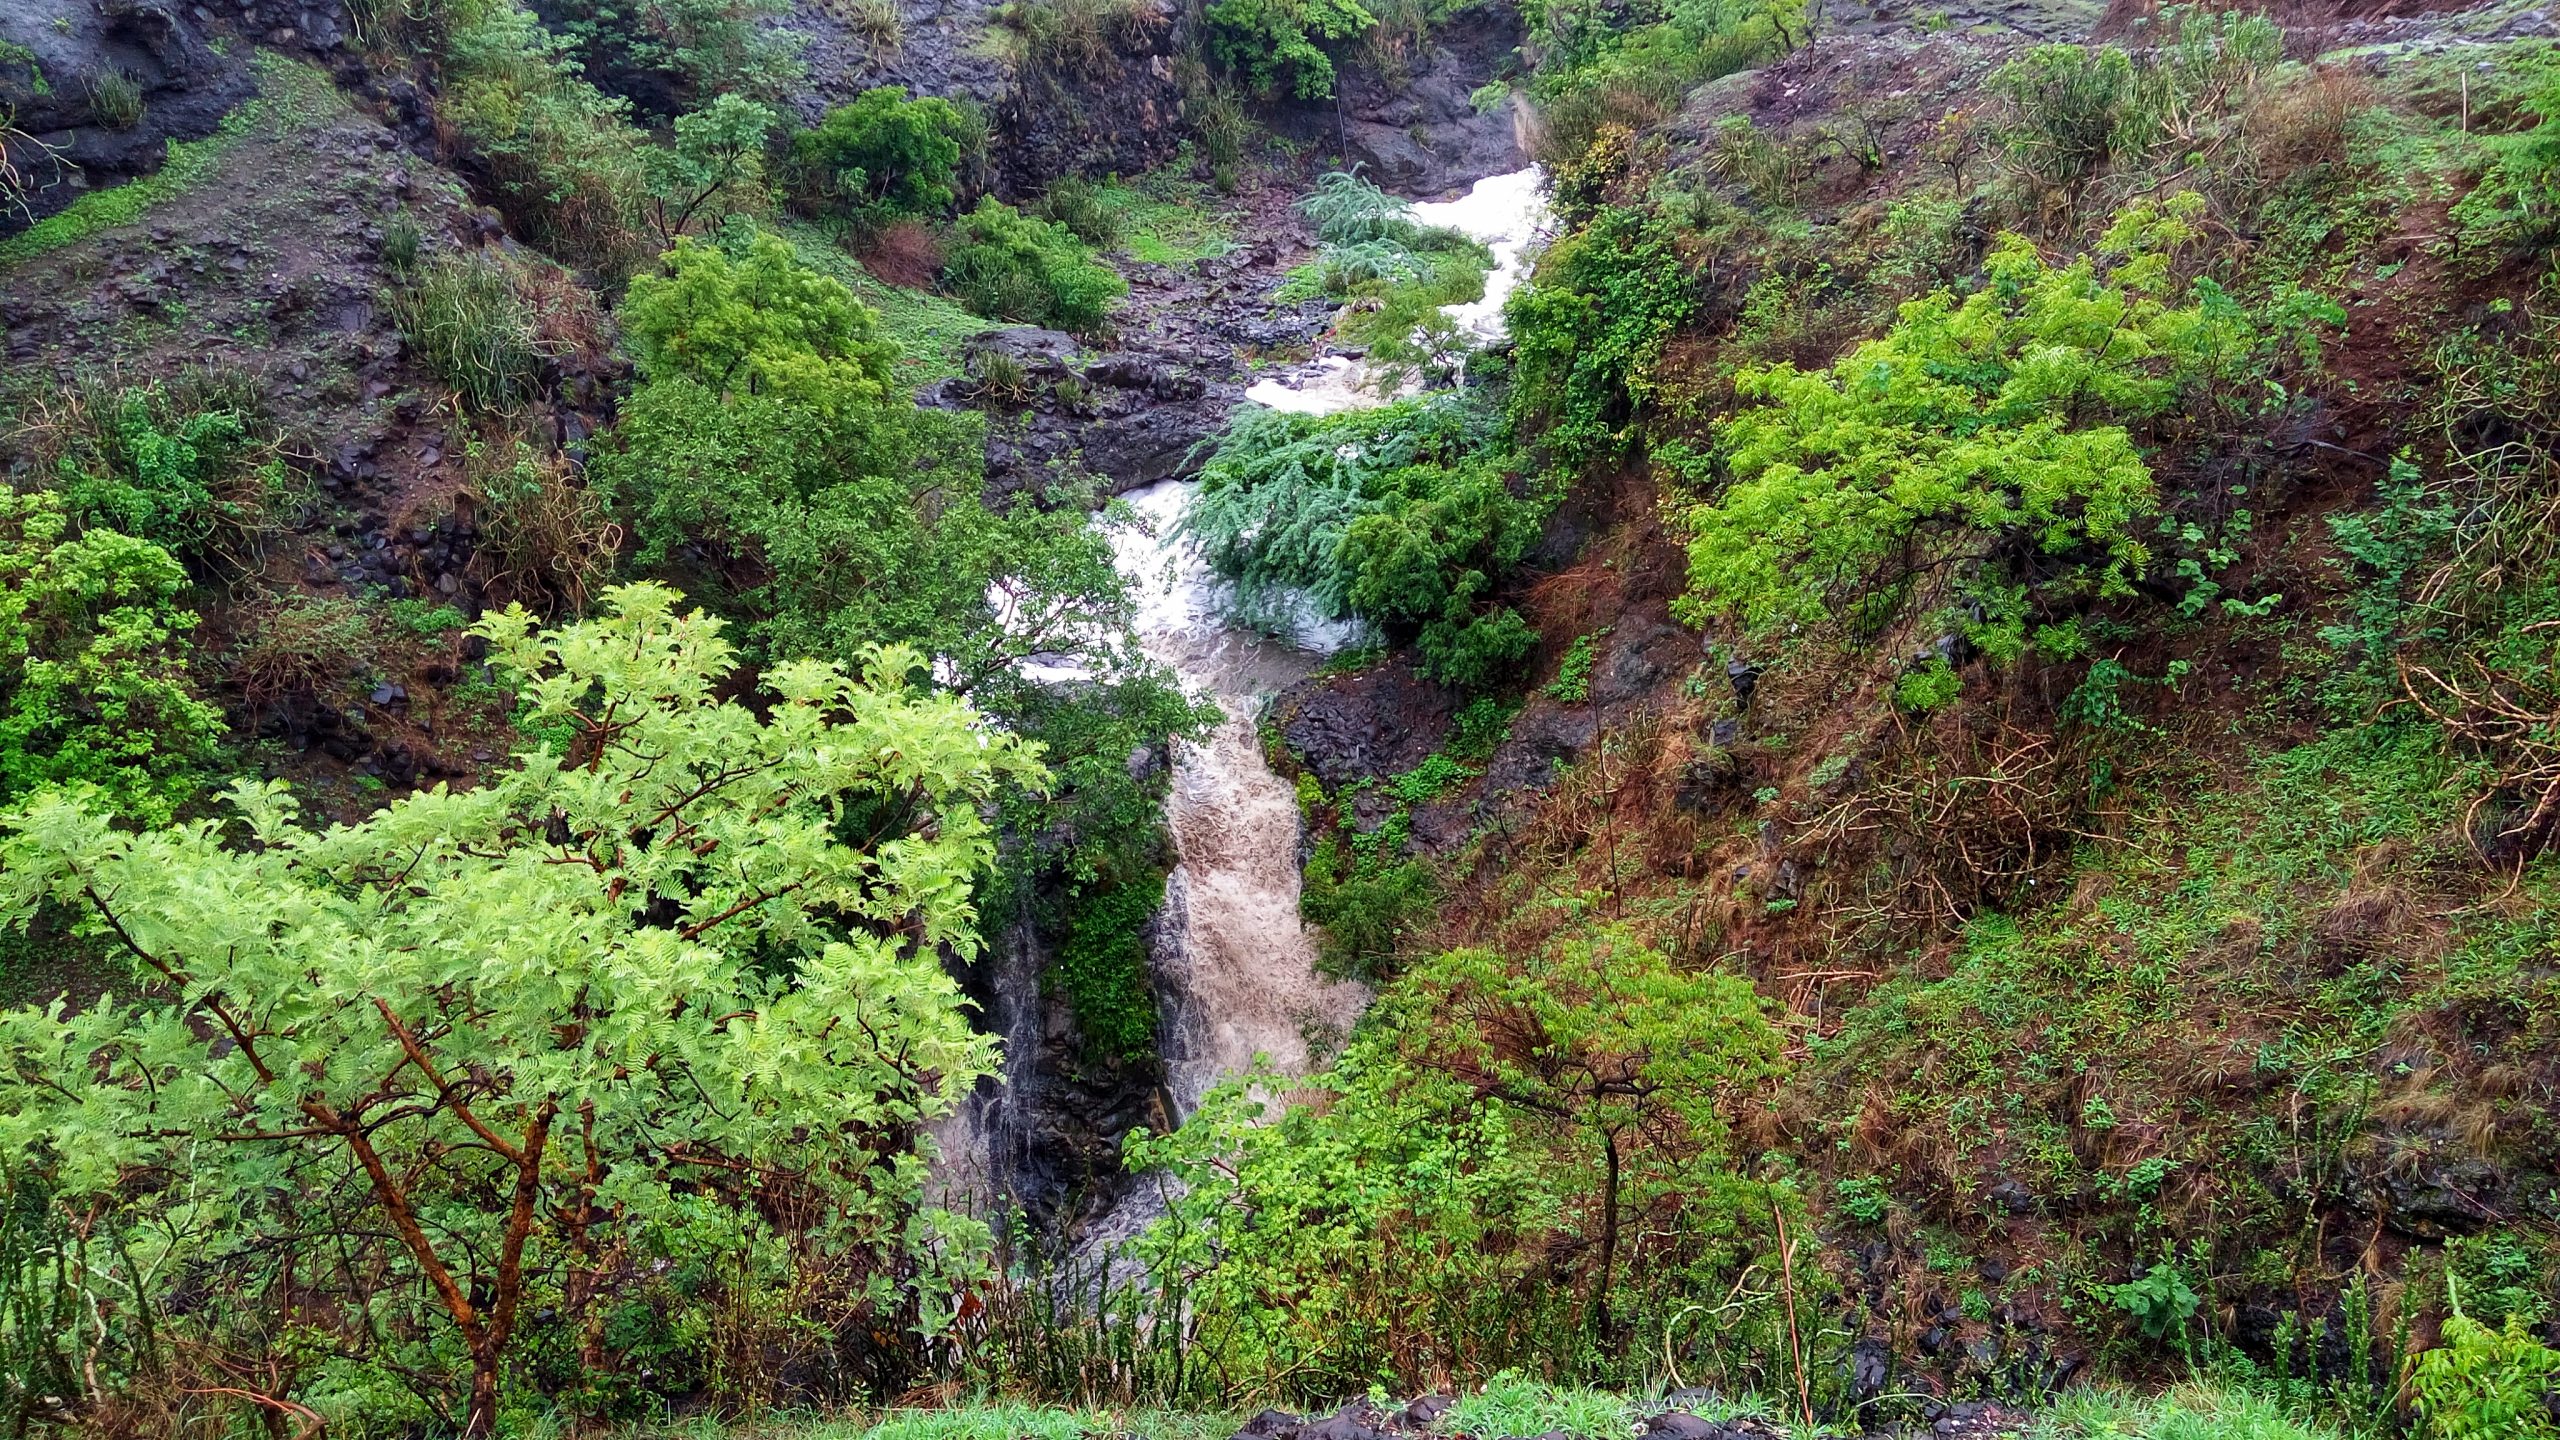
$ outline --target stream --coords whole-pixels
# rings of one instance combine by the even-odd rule
[[[1269,636],[1229,620],[1230,587],[1214,575],[1181,525],[1199,482],[1169,479],[1124,494],[1134,522],[1111,529],[1115,563],[1128,584],[1136,633],[1147,654],[1174,670],[1187,691],[1215,702],[1224,719],[1204,741],[1175,743],[1167,816],[1176,854],[1150,957],[1158,994],[1164,1105],[1176,1123],[1191,1116],[1210,1087],[1264,1059],[1280,1076],[1306,1074],[1349,1030],[1371,997],[1367,987],[1320,976],[1315,943],[1300,920],[1299,815],[1294,789],[1266,764],[1256,727],[1264,705],[1364,633],[1358,624],[1302,616],[1288,636]],[[1546,222],[1542,172],[1534,168],[1480,180],[1464,198],[1412,207],[1418,221],[1455,228],[1486,244],[1496,258],[1481,301],[1449,308],[1460,324],[1485,341],[1500,338],[1502,304],[1525,273],[1526,252]],[[1384,403],[1361,360],[1333,354],[1252,385],[1247,401],[1301,413],[1327,414]],[[943,1128],[946,1169],[963,1186],[984,1185],[1009,1168],[982,1103],[972,1103]],[[1161,1212],[1162,1198],[1154,1186],[1140,1186],[1085,1230],[1084,1245],[1100,1251],[1128,1238]],[[1034,1006],[1015,1004],[990,1015],[1005,1038],[1003,1089],[1029,1082],[1028,1059],[1038,1040]],[[1026,942],[997,957],[999,988],[1037,994],[1038,957]]]
[[[1302,620],[1286,639],[1270,639],[1228,622],[1225,590],[1179,528],[1198,481],[1164,481],[1127,496],[1149,533],[1126,527],[1115,537],[1119,566],[1138,600],[1135,628],[1148,653],[1174,668],[1186,686],[1215,700],[1227,718],[1203,744],[1178,744],[1167,815],[1178,857],[1155,950],[1167,1087],[1177,1115],[1187,1118],[1211,1084],[1265,1056],[1281,1074],[1305,1074],[1317,1057],[1309,1046],[1346,1033],[1369,998],[1366,987],[1319,977],[1314,943],[1299,920],[1299,817],[1294,790],[1266,765],[1255,727],[1262,705],[1359,635],[1354,624]],[[1487,245],[1495,258],[1481,299],[1448,312],[1481,341],[1501,338],[1502,306],[1525,272],[1526,252],[1546,220],[1542,171],[1534,167],[1481,180],[1461,199],[1411,207],[1418,222],[1454,228]],[[1324,414],[1383,403],[1362,361],[1327,355],[1289,378],[1266,378],[1247,390],[1248,401],[1303,413]]]

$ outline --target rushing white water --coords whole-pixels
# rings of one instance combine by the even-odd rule
[[[1346,1030],[1368,998],[1362,986],[1324,981],[1315,973],[1315,950],[1299,919],[1298,813],[1293,790],[1265,764],[1254,722],[1261,703],[1352,638],[1351,628],[1301,617],[1288,644],[1235,627],[1226,617],[1228,593],[1178,528],[1197,484],[1169,480],[1127,497],[1148,526],[1115,536],[1120,566],[1137,599],[1137,630],[1146,649],[1220,704],[1227,717],[1210,740],[1177,754],[1168,814],[1179,862],[1170,881],[1156,959],[1165,1019],[1163,1046],[1169,1094],[1186,1116],[1211,1084],[1264,1056],[1282,1073],[1303,1073],[1312,1062],[1308,1036]],[[1534,168],[1482,180],[1462,199],[1413,207],[1422,223],[1453,227],[1489,246],[1496,260],[1481,300],[1448,312],[1481,340],[1500,338],[1502,305],[1523,274],[1527,251],[1546,219],[1541,172]],[[1361,362],[1329,355],[1304,368],[1291,381],[1265,380],[1248,391],[1249,400],[1318,415],[1382,403]]]
[[[1117,567],[1128,583],[1136,633],[1148,654],[1173,669],[1190,692],[1214,701],[1224,718],[1204,742],[1177,744],[1167,813],[1177,855],[1152,958],[1158,983],[1166,1096],[1177,1120],[1189,1117],[1211,1085],[1264,1059],[1281,1075],[1308,1073],[1328,1040],[1346,1033],[1370,998],[1365,986],[1322,978],[1312,940],[1300,920],[1299,817],[1294,790],[1265,763],[1256,726],[1264,703],[1359,636],[1359,627],[1302,612],[1286,637],[1271,637],[1233,623],[1231,594],[1180,527],[1198,482],[1164,481],[1124,495],[1132,520],[1110,532]],[[1482,180],[1461,200],[1413,207],[1424,223],[1452,226],[1488,245],[1496,258],[1483,299],[1449,312],[1480,339],[1499,339],[1502,304],[1524,273],[1526,252],[1546,220],[1541,173],[1534,169]],[[1326,414],[1384,403],[1363,363],[1345,356],[1326,356],[1249,389],[1250,400],[1299,413]],[[945,1172],[960,1190],[1000,1168],[981,1106],[974,1104],[944,1128]],[[1100,1254],[1161,1212],[1157,1187],[1144,1187],[1086,1229],[1085,1242]],[[1011,949],[998,958],[1015,990],[1036,990],[1037,955]],[[1037,1044],[1038,1007],[1017,1002],[1007,1052]],[[1063,683],[1090,677],[1074,665],[1032,663],[1024,673]],[[1026,1059],[1008,1053],[1005,1086],[1012,1088]]]
[[[1227,621],[1229,591],[1177,527],[1195,486],[1168,480],[1125,496],[1139,523],[1114,531],[1113,544],[1134,600],[1135,625],[1143,647],[1224,712],[1217,729],[1202,742],[1177,744],[1167,815],[1177,854],[1154,957],[1160,987],[1167,1094],[1184,1117],[1219,1078],[1242,1071],[1261,1055],[1282,1072],[1303,1073],[1311,1063],[1309,1038],[1346,1031],[1368,999],[1363,986],[1326,981],[1317,974],[1315,948],[1299,919],[1298,816],[1294,791],[1264,763],[1255,722],[1262,704],[1353,636],[1350,625],[1304,619],[1288,639],[1268,638]]]
[[[1452,201],[1417,203],[1411,207],[1414,218],[1423,224],[1454,229],[1487,246],[1495,260],[1479,301],[1446,307],[1444,312],[1481,343],[1501,339],[1503,306],[1526,272],[1527,252],[1543,232],[1550,216],[1543,195],[1545,179],[1542,169],[1533,167],[1479,180],[1466,195]],[[1392,397],[1378,394],[1367,365],[1346,356],[1321,356],[1285,376],[1262,379],[1247,390],[1248,399],[1285,411],[1320,415],[1377,405]]]

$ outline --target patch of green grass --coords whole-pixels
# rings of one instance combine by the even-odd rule
[[[0,243],[0,269],[8,268],[110,229],[134,223],[149,210],[187,191],[210,175],[230,151],[249,135],[302,130],[328,108],[342,104],[324,75],[306,64],[261,50],[256,60],[261,93],[225,116],[215,133],[193,142],[169,141],[166,160],[157,172],[113,188],[83,196],[66,209]]]
[[[1556,1430],[1588,1440],[1626,1440],[1634,1434],[1634,1415],[1625,1397],[1605,1391],[1553,1386],[1507,1370],[1488,1380],[1478,1392],[1460,1398],[1434,1425],[1443,1434],[1462,1434],[1484,1440],[1524,1440]]]
[[[998,327],[946,297],[889,284],[877,278],[820,231],[804,226],[785,226],[781,232],[791,242],[801,263],[843,282],[865,304],[878,313],[883,330],[900,345],[897,373],[908,383],[919,386],[964,373],[960,354],[967,339]]]
[[[1127,182],[1114,178],[1095,187],[1094,200],[1112,219],[1120,237],[1119,252],[1142,263],[1180,265],[1225,254],[1236,246],[1234,209],[1203,184],[1162,172],[1154,172]]]
[[[1075,1409],[1021,1403],[973,1402],[937,1410],[895,1410],[864,1421],[852,1419],[764,1427],[796,1440],[1081,1440],[1136,1436],[1140,1440],[1224,1440],[1240,1423],[1236,1416],[1182,1412]]]
[[[2297,1421],[2272,1401],[2245,1390],[2193,1382],[2157,1396],[2139,1396],[2123,1390],[2088,1388],[2060,1394],[2030,1433],[2034,1440],[2339,1440],[2340,1432],[2330,1427]]]

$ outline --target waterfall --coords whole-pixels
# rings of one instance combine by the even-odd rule
[[[1223,718],[1205,740],[1176,743],[1167,818],[1177,856],[1150,955],[1158,992],[1166,1109],[1175,1122],[1188,1117],[1212,1085],[1264,1058],[1281,1074],[1305,1074],[1319,1062],[1327,1042],[1346,1034],[1370,998],[1366,986],[1320,976],[1315,945],[1299,918],[1301,823],[1294,790],[1264,760],[1257,724],[1263,705],[1360,635],[1360,626],[1301,613],[1283,637],[1261,634],[1230,621],[1231,587],[1216,577],[1180,526],[1199,482],[1169,479],[1125,494],[1133,522],[1111,530],[1115,561],[1129,588],[1135,632],[1147,653],[1173,670],[1188,691],[1215,702]],[[1007,1041],[1002,1093],[984,1091],[942,1128],[946,1192],[978,1183],[1000,1189],[1005,1175],[1030,1163],[1019,1118],[1004,1114],[1015,1087],[1029,1083],[1027,1049],[1038,1037],[1037,955],[1026,924],[995,961],[999,986],[1017,993],[989,1014]],[[1486,244],[1496,259],[1481,300],[1449,309],[1454,319],[1483,340],[1500,338],[1502,304],[1524,273],[1527,252],[1546,220],[1541,172],[1534,168],[1484,179],[1460,200],[1413,206],[1417,220],[1457,229]],[[1319,415],[1384,403],[1359,359],[1327,355],[1248,389],[1248,401]],[[1160,1213],[1161,1197],[1144,1185],[1083,1232],[1086,1246],[1107,1250]],[[1027,674],[1071,682],[1081,671],[1028,667]]]

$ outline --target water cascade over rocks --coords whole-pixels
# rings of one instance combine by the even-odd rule
[[[1309,1069],[1309,1037],[1345,1032],[1367,1000],[1366,988],[1317,976],[1314,945],[1299,920],[1299,816],[1293,789],[1265,764],[1255,724],[1261,704],[1353,637],[1349,626],[1302,621],[1285,640],[1267,639],[1227,623],[1224,590],[1179,529],[1198,482],[1166,481],[1130,495],[1153,535],[1122,534],[1118,563],[1141,600],[1137,622],[1142,644],[1225,710],[1227,718],[1203,745],[1177,747],[1168,817],[1179,861],[1170,879],[1155,951],[1167,1085],[1177,1113],[1187,1116],[1211,1084],[1264,1056],[1284,1075]],[[1502,305],[1524,272],[1526,251],[1546,217],[1542,173],[1534,167],[1481,180],[1462,199],[1412,207],[1417,221],[1459,230],[1491,248],[1495,261],[1480,302],[1451,308],[1452,317],[1482,340],[1500,338]],[[1247,391],[1251,402],[1318,415],[1382,402],[1360,361],[1327,356],[1293,381],[1264,380]]]
[[[1321,977],[1312,938],[1300,922],[1299,817],[1294,790],[1264,760],[1256,725],[1262,705],[1359,635],[1358,626],[1302,616],[1287,636],[1268,636],[1229,621],[1229,587],[1213,574],[1180,525],[1199,482],[1168,479],[1125,494],[1137,522],[1112,532],[1117,565],[1130,587],[1138,636],[1148,653],[1174,670],[1186,688],[1217,703],[1224,719],[1204,742],[1176,744],[1167,817],[1177,855],[1150,955],[1158,992],[1166,1119],[1185,1120],[1213,1085],[1264,1058],[1280,1075],[1307,1073],[1326,1042],[1346,1034],[1370,996],[1365,986]],[[1481,180],[1460,200],[1413,206],[1417,220],[1458,229],[1490,247],[1496,261],[1481,302],[1451,308],[1457,321],[1486,341],[1500,338],[1502,303],[1525,272],[1525,253],[1546,221],[1542,173],[1534,168]],[[1302,413],[1325,414],[1383,403],[1363,362],[1328,355],[1249,389],[1249,401]],[[949,1171],[979,1166],[982,1180],[1040,1164],[1037,1156],[995,1154],[1038,1137],[999,1135],[984,1095],[943,1132]],[[1019,1051],[1037,1042],[1037,999],[1000,995],[988,1018],[1005,1037],[1007,1089],[1028,1080]],[[1132,1234],[1160,1209],[1152,1187],[1144,1187],[1086,1230],[1086,1243],[1106,1245]],[[1013,989],[1036,971],[1037,957],[1010,946],[998,960],[1000,989]]]

